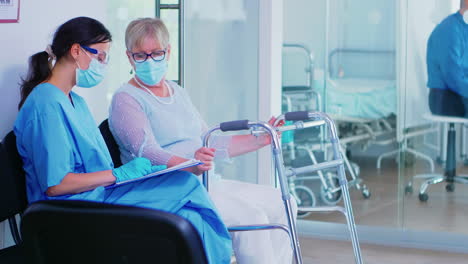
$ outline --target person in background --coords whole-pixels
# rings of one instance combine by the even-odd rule
[[[162,210],[182,216],[191,222],[198,231],[203,242],[209,263],[230,263],[232,244],[229,234],[204,188],[193,173],[179,171],[161,176],[134,182],[111,189],[104,189],[108,185],[143,176],[167,166],[153,166],[147,158],[135,157],[119,168],[114,168],[109,152],[102,136],[83,98],[72,91],[74,85],[88,89],[96,86],[104,78],[112,34],[99,22],[89,17],[79,17],[70,20],[59,27],[55,33],[52,44],[48,49],[31,56],[28,76],[21,85],[21,95],[20,110],[14,126],[14,132],[17,138],[17,148],[23,161],[27,185],[27,196],[30,203],[41,200],[62,199],[85,200],[116,204],[132,205]]]
[[[191,101],[186,91],[175,83],[165,79],[170,58],[171,49],[168,31],[162,20],[155,18],[143,18],[132,21],[127,27],[125,37],[127,49],[126,53],[133,68],[135,75],[114,94],[110,108],[109,125],[121,152],[122,163],[130,162],[133,156],[140,155],[149,159],[153,165],[161,165],[174,166],[193,158],[200,160],[205,164],[186,170],[198,175],[212,168],[214,159],[227,159],[253,151],[270,144],[271,140],[269,136],[238,135],[234,136],[213,136],[211,144],[212,148],[203,148],[202,137],[208,127]],[[275,223],[288,224],[280,191],[272,187],[221,179],[211,183],[209,194],[227,225],[241,225]],[[287,234],[279,229],[272,231],[238,232],[232,234],[234,248],[237,264],[273,264],[292,263],[292,248]],[[293,201],[294,214],[297,210],[295,201]],[[271,124],[276,120],[272,119]]]
[[[438,115],[442,115],[468,117],[468,15],[468,0],[461,0],[460,4],[460,8],[456,13],[449,16],[436,26],[429,38],[427,48],[427,61],[428,81],[427,85],[430,90],[429,97],[429,106],[432,113]]]

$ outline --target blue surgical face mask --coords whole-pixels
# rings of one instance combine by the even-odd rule
[[[135,72],[137,77],[146,85],[151,86],[155,85],[161,82],[161,81],[167,72],[168,67],[166,59],[157,62],[150,58],[147,59],[147,60],[141,63],[135,63]]]
[[[84,70],[80,69],[79,64],[76,70],[76,85],[83,88],[90,88],[95,86],[99,84],[103,79],[105,75],[106,71],[107,68],[105,64],[100,63],[97,59],[93,58],[92,58],[90,63],[88,69]]]

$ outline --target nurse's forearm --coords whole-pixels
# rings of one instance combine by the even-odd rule
[[[270,135],[261,135],[257,137],[252,135],[237,135],[232,137],[232,139],[228,149],[230,157],[234,157],[250,152],[255,151],[265,146],[270,144]]]
[[[87,191],[89,191],[101,186],[105,186],[115,183],[116,179],[112,173],[112,170],[105,170],[107,171],[102,171],[90,173],[68,173],[63,179],[60,184],[47,188],[46,194],[49,196],[55,196],[71,194],[75,194]]]

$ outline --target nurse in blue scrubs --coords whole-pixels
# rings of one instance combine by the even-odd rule
[[[193,174],[181,171],[124,185],[107,190],[103,187],[118,182],[142,176],[163,168],[159,166],[152,166],[148,158],[138,157],[118,168],[114,168],[111,158],[104,141],[83,98],[72,91],[73,86],[88,88],[96,86],[104,77],[112,34],[99,22],[88,17],[79,17],[70,20],[59,27],[54,36],[52,44],[47,50],[33,55],[30,59],[29,73],[21,85],[21,96],[20,109],[14,128],[17,139],[17,147],[24,164],[26,175],[28,199],[30,203],[41,200],[58,199],[90,200],[100,202],[138,206],[162,210],[177,214],[189,220],[200,233],[209,263],[229,263],[232,249],[230,237],[225,226],[214,207],[204,188]]]

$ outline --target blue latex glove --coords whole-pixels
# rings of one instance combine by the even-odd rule
[[[154,172],[162,170],[168,167],[164,165],[160,165],[152,166],[151,162],[147,159],[142,157],[138,157],[127,163],[117,168],[113,169],[112,173],[116,178],[116,183],[144,176]]]

